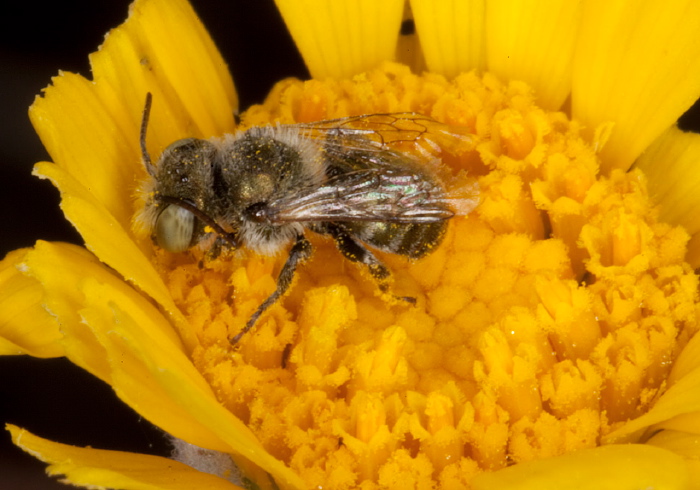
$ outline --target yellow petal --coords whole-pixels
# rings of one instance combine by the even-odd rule
[[[693,484],[692,488],[697,488],[700,483],[700,434],[694,434],[683,431],[671,430],[662,430],[647,441],[647,444],[659,447],[671,451],[684,457],[688,466],[690,476],[690,480]]]
[[[700,422],[696,414],[700,411],[700,336],[695,335],[688,343],[676,359],[667,381],[669,388],[661,395],[652,408],[648,412],[624,425],[606,436],[605,441],[614,442],[627,439],[651,426],[658,427],[676,428],[681,427],[686,431],[693,431],[695,426],[700,432]]]
[[[685,462],[681,457],[669,451],[651,446],[631,444],[623,445],[602,446],[594,449],[587,449],[552,458],[521,463],[499,471],[480,473],[471,482],[473,490],[490,489],[531,490],[573,488],[580,490],[611,490],[645,488],[686,489],[689,482],[689,472]]]
[[[687,458],[700,459],[700,435],[688,433],[680,431],[664,430],[656,434],[646,442],[648,444],[666,449]]]
[[[700,134],[681,131],[674,125],[662,134],[638,159],[636,166],[643,170],[648,180],[649,193],[659,206],[659,220],[682,226],[692,235],[700,234],[700,215],[696,212],[700,205],[700,173],[698,165],[700,161]],[[691,241],[688,253],[689,262],[696,268],[700,264],[700,244]]]
[[[674,361],[673,367],[668,377],[668,383],[670,387],[685,377],[697,371],[700,366],[700,335],[694,335],[679,354]]]
[[[274,476],[275,480],[286,488],[305,488],[299,477],[282,463],[266,452],[251,431],[216,399],[209,386],[185,355],[169,347],[155,329],[146,328],[137,322],[130,312],[121,309],[122,305],[112,299],[112,294],[108,287],[91,285],[87,291],[90,307],[82,312],[88,323],[92,324],[106,349],[113,372],[113,386],[117,394],[138,412],[173,435],[202,447],[227,452],[232,451],[245,457]]]
[[[581,3],[568,0],[549,0],[537,3],[536,7],[529,1],[498,0],[486,2],[486,54],[488,70],[505,80],[522,80],[534,88],[539,106],[549,110],[559,110],[570,92],[573,66],[573,53],[581,15]]]
[[[189,490],[194,489],[233,490],[242,488],[218,477],[198,471],[184,464],[167,458],[126,452],[77,447],[54,442],[38,437],[23,429],[8,424],[7,428],[10,432],[14,443],[28,453],[44,462],[51,464],[46,471],[52,476],[63,476],[65,481],[74,485],[92,488],[116,488],[128,490]]]
[[[233,114],[238,110],[238,100],[228,68],[205,28],[188,2],[184,0],[137,0],[130,8],[130,16],[122,26],[110,32],[101,49],[91,56],[94,77],[101,94],[106,97],[111,93],[130,95],[143,92],[133,91],[140,86],[147,90],[155,84],[154,101],[163,98],[171,112],[167,115],[168,122],[184,127],[185,133],[176,137],[220,135],[234,127]],[[134,104],[138,123],[144,97],[138,97]],[[103,76],[106,84],[100,84]]]
[[[79,313],[85,304],[85,295],[82,291],[87,278],[112,285],[120,296],[131,296],[133,301],[150,306],[154,315],[161,316],[142,296],[130,287],[108,267],[98,261],[93,255],[83,248],[71,244],[43,242],[39,240],[34,249],[24,254],[20,268],[30,279],[37,281],[44,290],[44,305],[58,321],[65,336],[64,343],[66,354],[72,361],[106,382],[110,382],[111,378],[104,348],[96,339],[94,334],[84,322]],[[163,328],[169,333],[173,343],[180,343],[169,324]]]
[[[429,71],[439,73],[449,78],[453,78],[460,73],[472,70],[483,70],[485,66],[485,26],[484,19],[485,13],[484,2],[480,0],[452,0],[436,2],[432,0],[411,0],[411,7],[424,56]]]
[[[106,335],[116,329],[114,315],[111,311],[105,312],[105,304],[116,305],[130,312],[130,319],[137,322],[143,335],[147,335],[154,348],[166,351],[172,365],[177,359],[181,370],[193,371],[193,367],[184,355],[181,343],[169,324],[153,305],[84,249],[73,245],[38,242],[34,250],[26,254],[22,265],[32,277],[39,281],[46,291],[46,305],[59,321],[66,335],[64,342],[66,354],[70,360],[113,386],[121,398],[152,422],[176,436],[203,447],[219,450],[227,450],[228,446],[212,433],[196,423],[192,415],[178,405],[167,405],[157,396],[163,391],[148,373],[141,370],[138,374],[138,383],[130,383],[138,388],[136,396],[129,390],[119,390],[119,380],[128,373],[133,376],[134,365],[127,362],[129,350],[123,347],[113,349]],[[208,386],[196,372],[191,376],[204,392],[209,391]]]
[[[224,452],[236,451],[284,481],[298,483],[295,476],[281,463],[265,452],[250,431],[217,401],[209,386],[187,357],[169,324],[156,308],[84,249],[71,245],[40,242],[25,258],[22,266],[45,287],[48,295],[47,304],[54,311],[66,332],[66,353],[71,360],[111,384],[118,396],[151,422],[177,437],[202,447]]]
[[[130,18],[121,26],[111,31],[99,52],[91,56],[94,82],[72,73],[61,73],[30,108],[30,119],[54,162],[61,166],[91,192],[107,210],[127,230],[134,211],[131,196],[138,177],[142,177],[144,172],[139,145],[139,130],[146,92],[154,93],[153,127],[149,128],[148,143],[150,148],[161,149],[174,140],[187,136],[209,136],[231,131],[234,126],[233,115],[237,102],[233,84],[226,66],[205,30],[187,2],[180,0],[139,0],[132,5]]]
[[[650,434],[660,429],[668,429],[698,435],[700,435],[700,412],[691,412],[685,414],[679,415],[655,425],[650,430]]]
[[[47,178],[61,191],[62,197],[61,207],[68,220],[76,227],[83,237],[88,248],[102,261],[121,273],[123,277],[137,286],[161,305],[168,311],[174,324],[178,326],[181,337],[190,350],[195,344],[193,334],[175,305],[167,289],[152,264],[133,241],[120,222],[115,219],[96,198],[67,172],[57,165],[46,162],[36,164],[34,173],[40,177]]]
[[[602,441],[611,443],[625,440],[646,428],[652,425],[672,419],[677,416],[700,411],[700,369],[695,369],[678,380],[661,396],[647,413],[623,425],[620,429],[616,430],[604,437]]]
[[[44,289],[38,281],[23,274],[18,270],[18,266],[24,259],[27,249],[21,249],[9,253],[0,263],[0,355],[10,355],[25,354],[43,358],[64,356],[64,349],[60,342],[63,336],[59,330],[59,325],[54,317],[49,314],[42,305],[44,294]]]
[[[137,323],[136,318],[146,316],[147,312],[135,310],[132,305],[125,304],[124,300],[111,300],[108,295],[113,294],[115,289],[112,285],[100,284],[95,281],[86,281],[84,288],[86,305],[80,312],[82,318],[104,349],[104,355],[110,371],[110,384],[121,399],[144,417],[170,434],[204,448],[220,451],[230,451],[229,447],[213,432],[205,427],[189,409],[193,403],[215,403],[215,398],[209,387],[182,352],[175,348],[170,341],[162,336],[152,322],[144,321]],[[193,398],[186,403],[173,399],[170,386],[164,386],[164,379],[175,379],[182,392]],[[139,334],[149,346],[137,345],[135,340],[125,337],[130,334],[137,335],[132,330],[140,330]],[[130,308],[130,313],[125,312],[120,308]]]
[[[347,78],[376,66],[383,61],[394,58],[402,17],[404,0],[274,0],[278,7],[297,46],[300,51],[313,78],[323,79],[328,77]]]
[[[583,122],[591,132],[603,123],[614,122],[611,137],[601,151],[602,167],[606,173],[613,168],[627,169],[649,144],[674,122],[700,96],[700,44],[697,39],[700,28],[700,3],[695,0],[674,0],[666,2],[629,0],[594,0],[584,4],[583,18],[574,61],[572,100],[573,117]]]
[[[120,119],[112,116],[97,98],[92,83],[80,76],[69,73],[62,73],[53,79],[53,85],[47,87],[43,98],[37,97],[29,111],[30,119],[42,142],[54,161],[65,169],[96,197],[100,204],[123,225],[128,224],[132,213],[131,204],[125,197],[125,190],[133,187],[135,170],[140,160],[135,145],[138,140],[138,131],[135,123],[132,130],[119,126]]]

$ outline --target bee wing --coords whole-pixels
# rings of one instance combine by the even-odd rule
[[[286,196],[270,202],[256,214],[256,219],[273,223],[290,222],[349,221],[383,221],[403,223],[428,223],[448,219],[457,214],[450,207],[451,198],[446,196],[441,186],[418,175],[395,168],[373,168],[359,170],[331,178],[321,186],[302,190],[292,196]]]
[[[431,118],[417,113],[387,113],[356,116],[296,125],[306,137],[324,141],[327,150],[345,152],[349,149],[371,152],[373,148],[378,151],[382,150],[407,151],[423,158],[436,158],[443,150],[457,155],[473,149],[475,145],[474,135],[468,132],[466,128],[438,122]]]
[[[441,185],[428,176],[431,171],[423,164],[434,162],[443,150],[456,154],[474,149],[474,137],[463,128],[440,123],[424,115],[412,113],[366,115],[295,125],[302,136],[320,141],[327,160],[328,180],[319,186],[300,190],[267,203],[264,207],[255,210],[253,218],[270,223],[336,221],[382,221],[404,223],[429,223],[448,219],[456,215],[467,215],[478,203],[478,188],[473,184],[461,186],[456,194],[446,193]]]

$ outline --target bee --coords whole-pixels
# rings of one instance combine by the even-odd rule
[[[146,148],[146,134],[152,99],[149,92],[143,113],[140,136],[142,156],[148,176],[140,188],[146,204],[135,219],[151,236],[157,246],[175,254],[197,246],[216,254],[221,250],[244,247],[260,254],[276,254],[291,244],[286,261],[279,274],[275,291],[259,306],[239,333],[229,340],[234,346],[269,307],[279,300],[290,287],[297,267],[312,255],[312,245],[306,237],[307,231],[332,237],[344,258],[366,266],[384,293],[388,290],[389,270],[370,249],[375,249],[419,260],[440,245],[451,217],[468,214],[478,203],[477,183],[464,184],[457,193],[448,193],[437,172],[439,160],[435,155],[441,147],[465,145],[473,149],[473,137],[465,132],[416,113],[374,114],[312,123],[258,127],[212,139],[185,138],[170,144],[153,165]],[[410,145],[414,151],[401,151],[401,145]],[[401,298],[414,303],[414,298]]]

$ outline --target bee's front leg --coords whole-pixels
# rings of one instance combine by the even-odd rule
[[[247,333],[254,325],[261,315],[284,295],[289,288],[292,282],[296,268],[302,262],[311,256],[312,250],[312,246],[305,236],[301,234],[297,236],[296,241],[290,250],[289,255],[278,277],[276,290],[262,303],[248,321],[243,329],[229,341],[232,345],[236,345],[243,335]]]

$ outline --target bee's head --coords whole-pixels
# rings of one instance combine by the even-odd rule
[[[150,178],[143,192],[146,196],[144,208],[139,218],[150,232],[152,238],[157,245],[170,252],[182,252],[196,244],[206,232],[207,225],[230,242],[231,238],[219,227],[211,216],[216,214],[216,201],[214,193],[213,161],[216,151],[215,146],[207,140],[188,138],[176,141],[168,146],[163,152],[154,166],[145,146],[146,129],[150,110],[151,98],[148,93],[141,129],[141,144],[143,161]]]
[[[168,146],[161,156],[155,167],[154,205],[159,208],[153,232],[154,241],[161,247],[171,252],[181,252],[195,244],[204,232],[203,229],[208,217],[214,210],[212,159],[215,151],[213,144],[205,140],[190,138],[177,141]]]

